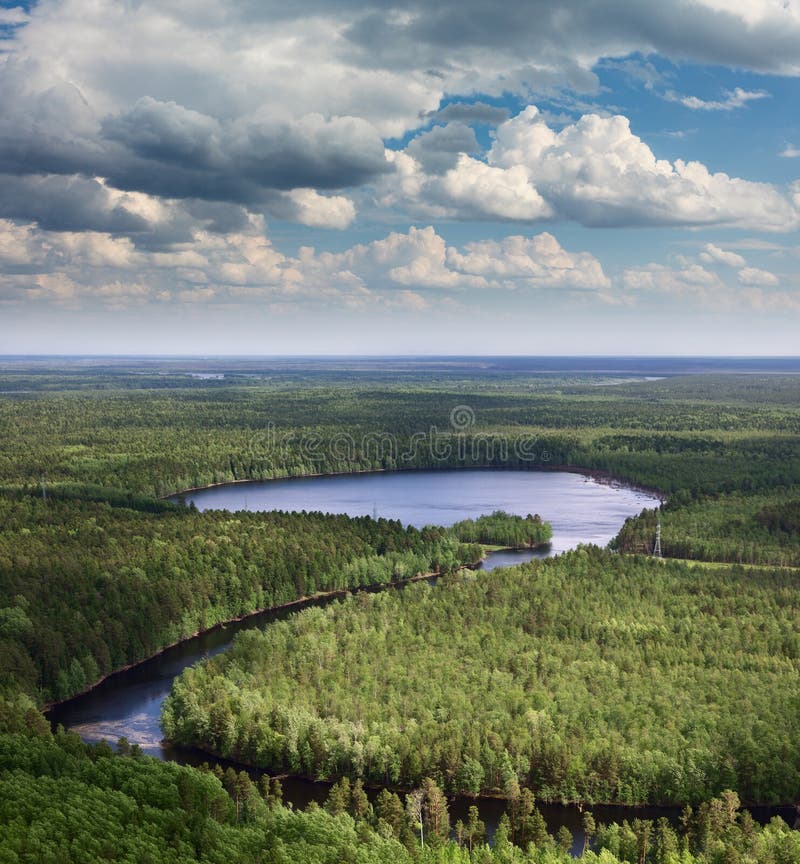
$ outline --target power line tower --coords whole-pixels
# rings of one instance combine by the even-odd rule
[[[661,525],[660,521],[657,523],[656,536],[653,552],[653,557],[661,559],[663,557],[662,553],[661,540]]]
[[[41,475],[42,500],[47,500],[46,485],[46,479],[45,475]]]

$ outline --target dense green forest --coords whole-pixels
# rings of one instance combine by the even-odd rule
[[[534,547],[549,543],[552,537],[552,526],[542,520],[538,514],[523,517],[496,510],[493,514],[482,515],[476,519],[463,520],[454,524],[450,530],[458,540],[465,543],[496,545],[514,548]]]
[[[86,746],[72,733],[35,737],[19,733],[0,736],[0,859],[6,864],[81,864],[116,861],[132,864],[181,864],[198,861],[209,862],[337,864],[341,862],[394,864],[410,857],[399,843],[370,830],[358,830],[350,817],[333,817],[320,809],[303,812],[267,804],[245,776],[228,785],[232,796],[214,774],[135,755],[114,757],[108,745]]]
[[[0,692],[14,692],[18,687],[44,701],[65,698],[81,691],[106,673],[147,657],[163,647],[223,621],[320,593],[407,579],[423,573],[446,571],[481,557],[480,548],[457,542],[445,529],[418,530],[393,521],[307,513],[200,512],[171,505],[158,514],[73,498],[42,500],[28,495],[0,496],[0,582],[4,590],[0,610]]]
[[[796,797],[800,772],[798,692],[800,683],[800,613],[796,602],[797,576],[791,572],[688,568],[684,565],[611,554],[590,546],[556,558],[489,573],[463,574],[432,587],[420,584],[399,593],[363,596],[322,609],[311,609],[259,632],[240,633],[230,651],[182,673],[162,711],[166,735],[263,768],[328,778],[345,775],[375,783],[414,785],[429,773],[449,792],[503,792],[518,783],[545,800],[682,803],[703,801],[729,787],[748,801],[789,801]]]
[[[540,374],[452,362],[423,369],[401,359],[382,368],[227,363],[224,378],[203,364],[177,361],[109,364],[3,363],[0,378],[0,862],[136,861],[390,862],[555,864],[569,860],[570,837],[547,837],[530,790],[544,799],[703,801],[678,827],[639,820],[607,828],[588,822],[587,862],[673,864],[800,861],[799,835],[779,820],[762,829],[736,809],[731,787],[746,800],[789,800],[798,793],[796,573],[660,564],[588,550],[520,570],[445,577],[436,591],[423,584],[394,595],[359,595],[327,611],[312,610],[268,630],[278,649],[268,662],[262,641],[248,634],[229,657],[186,674],[167,710],[172,729],[243,758],[354,780],[337,786],[326,808],[298,812],[281,805],[273,785],[156,762],[123,745],[120,756],[62,733],[51,736],[38,709],[201,628],[298,597],[452,569],[481,555],[476,544],[520,545],[547,541],[530,519],[483,519],[454,531],[406,529],[395,522],[306,514],[200,513],[159,499],[182,489],[221,482],[360,470],[485,466],[536,469],[577,466],[657,489],[670,496],[660,515],[667,556],[797,566],[800,471],[800,380],[792,375],[697,375],[633,382],[584,373]],[[490,850],[475,813],[445,838],[441,791],[499,789],[510,802]],[[647,552],[657,517],[652,511],[624,526],[618,548]],[[357,777],[395,780],[415,788],[409,800],[386,792],[367,805]],[[274,698],[269,720],[255,736],[249,721]],[[269,691],[248,672],[248,662],[270,668]],[[193,675],[199,689],[192,701],[184,683]],[[246,697],[230,693],[231,680],[247,686]]]
[[[404,798],[385,789],[370,802],[359,783],[340,782],[332,788],[324,809],[314,805],[301,812],[282,803],[280,783],[265,776],[255,783],[243,772],[187,768],[145,757],[122,741],[116,755],[107,744],[85,745],[74,733],[51,732],[31,704],[20,699],[14,709],[0,710],[0,860],[5,864],[96,864],[111,861],[127,864],[231,864],[505,864],[568,864],[574,839],[566,827],[551,837],[531,795],[521,792],[501,819],[490,847],[476,808],[471,808],[467,820],[451,823],[446,799],[430,777]],[[580,859],[585,864],[782,864],[800,860],[800,835],[776,817],[763,829],[738,807],[736,794],[728,792],[683,814],[680,825],[641,819],[606,826],[597,824],[589,811],[581,818],[585,841]]]
[[[646,510],[638,517],[626,521],[614,543],[616,549],[629,552],[651,552],[657,523],[661,523],[663,555],[672,557],[724,562],[800,567],[800,486],[773,490],[768,494],[744,494],[740,492],[714,496],[702,496],[693,501],[677,495],[658,511]]]

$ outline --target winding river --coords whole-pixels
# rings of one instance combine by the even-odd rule
[[[487,570],[569,550],[581,543],[608,544],[626,518],[660,502],[655,495],[617,483],[604,482],[578,473],[472,470],[343,475],[227,485],[193,492],[184,496],[201,510],[216,509],[263,511],[272,509],[318,511],[393,518],[418,527],[428,524],[450,525],[457,521],[501,509],[521,515],[538,513],[553,524],[553,542],[547,551],[495,552],[481,565]],[[203,754],[173,747],[162,741],[159,719],[161,705],[174,679],[186,667],[226,649],[240,630],[266,626],[272,621],[295,613],[301,606],[264,612],[194,637],[133,668],[111,676],[88,693],[53,708],[48,715],[52,722],[74,730],[87,741],[116,740],[123,735],[151,755],[186,764],[197,764],[210,760]],[[327,785],[291,779],[284,783],[285,797],[297,806],[327,797]],[[580,849],[580,813],[570,806],[541,806],[552,832],[564,823],[575,833],[576,849]],[[649,808],[594,808],[593,812],[599,820],[665,815],[674,817],[678,811]],[[480,800],[481,816],[492,829],[504,808],[503,801]],[[455,799],[451,808],[453,822],[464,817],[472,799]],[[316,606],[331,599],[311,601]]]

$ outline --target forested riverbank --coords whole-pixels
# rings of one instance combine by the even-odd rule
[[[781,572],[693,568],[585,549],[552,559],[487,574],[461,574],[431,588],[421,584],[398,594],[366,596],[299,614],[264,631],[239,634],[231,650],[182,674],[164,706],[163,719],[166,736],[260,768],[330,778],[343,775],[411,787],[430,774],[450,793],[508,793],[509,788],[526,787],[545,800],[627,803],[697,803],[730,788],[750,803],[793,801],[800,765],[792,743],[800,733],[794,708],[800,677],[800,622],[793,599],[797,577]]]
[[[581,821],[585,842],[575,848],[569,829],[549,835],[533,798],[524,796],[499,823],[491,846],[486,843],[485,827],[473,809],[465,820],[450,821],[446,802],[434,783],[427,779],[407,803],[387,791],[370,804],[357,784],[332,790],[324,810],[316,805],[300,811],[283,805],[279,782],[266,780],[256,785],[243,772],[197,770],[141,756],[136,747],[122,746],[116,755],[108,745],[87,746],[73,733],[52,733],[30,703],[4,703],[0,712],[0,851],[9,864],[42,864],[49,861],[94,864],[111,860],[135,864],[188,864],[198,862],[257,864],[448,864],[569,864],[577,854],[583,864],[711,864],[721,861],[737,864],[783,864],[800,860],[800,834],[777,817],[764,827],[755,823],[730,792],[684,813],[680,825],[637,818],[601,826],[588,810]]]
[[[199,631],[261,609],[279,606],[314,594],[390,582],[432,572],[442,572],[480,559],[481,548],[458,542],[442,529],[416,530],[388,520],[358,519],[320,514],[198,512],[187,508],[171,508],[157,515],[78,499],[43,501],[30,495],[0,496],[0,577],[6,593],[0,636],[0,687],[35,693],[45,702],[75,695],[109,672],[129,665]]]

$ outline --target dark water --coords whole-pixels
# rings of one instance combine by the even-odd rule
[[[60,724],[79,733],[84,740],[96,742],[104,739],[114,742],[124,735],[132,743],[137,743],[147,753],[159,758],[195,764],[192,755],[163,742],[159,721],[162,702],[171,689],[173,679],[188,667],[227,649],[238,632],[256,627],[263,628],[273,621],[283,619],[310,605],[320,606],[333,601],[337,598],[322,598],[282,609],[266,611],[206,632],[170,648],[153,658],[110,676],[87,693],[56,706],[47,714],[53,724]],[[381,590],[376,587],[368,590]]]
[[[477,471],[418,472],[352,475],[233,485],[192,493],[189,497],[199,508],[313,510],[361,515],[373,513],[414,525],[446,524],[499,509],[523,515],[537,512],[553,523],[554,535],[550,550],[539,552],[493,552],[483,564],[486,570],[565,551],[585,541],[604,545],[616,534],[625,518],[660,503],[652,495],[617,484],[604,483],[574,473]],[[195,637],[134,668],[112,676],[88,693],[51,710],[50,719],[78,732],[87,741],[116,740],[123,735],[151,755],[188,764],[207,762],[206,756],[162,743],[159,722],[160,708],[175,676],[192,664],[226,649],[237,632],[286,617],[303,606],[263,613]],[[286,799],[298,806],[326,799],[328,785],[288,779],[284,785]],[[580,846],[580,814],[574,806],[542,805],[542,810],[552,832],[565,823],[576,835],[576,851]],[[606,808],[614,819],[678,814],[656,808]],[[492,831],[504,809],[503,802],[487,800],[478,802],[481,815]],[[456,799],[452,804],[452,820],[464,819],[472,800]]]
[[[550,554],[557,554],[583,543],[607,544],[618,531],[626,518],[660,502],[654,496],[622,485],[603,482],[576,473],[480,470],[415,471],[319,477],[227,485],[190,493],[185,497],[200,509],[257,510],[311,510],[355,516],[372,515],[395,519],[419,528],[427,524],[446,525],[501,509],[520,515],[538,513],[552,524],[554,533]]]

